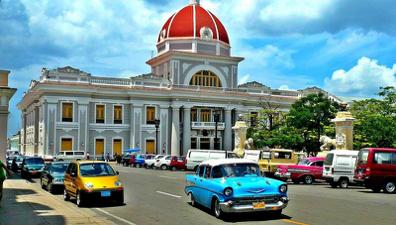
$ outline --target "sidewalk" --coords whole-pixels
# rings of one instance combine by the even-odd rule
[[[61,225],[66,224],[106,224],[113,225],[114,223],[108,219],[96,213],[88,208],[79,208],[74,204],[70,202],[64,202],[63,199],[58,196],[53,195],[41,189],[38,184],[27,182],[26,180],[18,179],[7,179],[4,184],[3,198],[0,209],[0,224],[3,225],[52,225],[57,224]]]

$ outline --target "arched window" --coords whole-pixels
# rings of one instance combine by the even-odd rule
[[[222,85],[221,81],[218,76],[210,71],[200,71],[194,75],[190,81],[190,85],[202,86],[211,87],[222,87]]]

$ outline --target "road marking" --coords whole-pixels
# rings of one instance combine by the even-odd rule
[[[118,220],[130,225],[136,225],[136,224],[127,220],[112,214],[104,210],[99,208],[94,208],[97,210],[105,214]]]
[[[177,198],[181,198],[182,196],[172,194],[165,192],[160,191],[156,191],[157,193],[169,196]]]
[[[288,219],[282,219],[282,221],[289,223],[300,225],[308,225],[308,224],[296,221]]]
[[[162,178],[175,179],[179,179],[176,177],[166,176],[160,175],[158,176]]]

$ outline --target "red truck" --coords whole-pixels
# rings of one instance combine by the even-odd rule
[[[366,188],[371,189],[375,192],[379,192],[383,189],[385,193],[396,193],[396,149],[392,148],[366,148],[360,150],[358,155],[357,164],[354,177],[354,180],[356,183],[364,185]]]
[[[311,184],[318,179],[322,179],[323,169],[323,165],[325,158],[323,157],[309,157],[301,160],[298,164],[294,165],[282,165],[278,166],[275,176],[280,179],[286,181],[290,179],[296,184],[302,182],[306,184]]]

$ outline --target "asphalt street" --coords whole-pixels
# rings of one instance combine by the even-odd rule
[[[185,172],[180,171],[176,172],[114,166],[120,173],[120,178],[125,186],[125,201],[126,205],[109,207],[101,205],[90,205],[93,210],[112,218],[120,223],[144,225],[159,224],[170,225],[189,224],[187,225],[218,224],[284,224],[347,225],[369,225],[396,224],[396,196],[382,193],[374,193],[361,187],[351,187],[347,189],[334,189],[324,183],[320,183],[312,185],[294,184],[289,184],[289,196],[291,200],[288,207],[284,211],[281,217],[272,217],[264,213],[244,214],[233,215],[225,221],[217,219],[207,210],[203,208],[194,208],[189,204],[189,200],[184,192],[185,183],[184,178]]]

